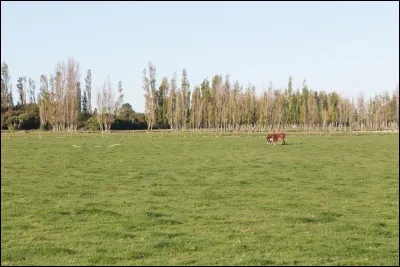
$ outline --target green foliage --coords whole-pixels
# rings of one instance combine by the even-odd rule
[[[13,130],[11,131],[17,130],[21,130],[22,121],[21,116],[17,116],[13,115],[9,117],[5,120],[5,123],[8,130]]]
[[[86,128],[85,127],[87,122],[91,117],[91,115],[87,113],[81,112],[78,115],[77,125],[78,129]]]
[[[9,72],[9,68],[7,64],[8,63],[2,62],[1,67],[1,91],[0,95],[1,101],[1,109],[4,110],[2,109],[12,108],[13,106],[13,99],[12,86],[11,77]]]
[[[399,176],[398,135],[386,136],[345,136],[289,135],[287,146],[266,146],[262,135],[230,135],[222,136],[180,133],[146,134],[77,135],[45,133],[41,138],[34,134],[1,135],[2,168],[1,191],[2,242],[1,257],[2,265],[193,265],[201,266],[218,265],[293,265],[314,266],[335,265],[398,266],[399,208]]]
[[[130,104],[127,103],[123,105],[122,110],[120,116],[117,116],[117,117],[111,127],[111,130],[143,130],[147,128],[147,126],[144,115],[143,113],[135,113],[131,108]]]
[[[100,130],[100,126],[97,118],[96,115],[93,115],[86,120],[85,124],[84,129],[92,131],[98,131]]]
[[[135,113],[135,112],[132,108],[132,107],[129,103],[126,103],[122,104],[120,112],[120,116],[123,118],[128,119],[132,119]]]
[[[82,99],[82,112],[85,113],[89,113],[88,110],[88,102],[87,95],[86,91],[84,91]]]
[[[133,117],[134,124],[136,125],[137,129],[145,129],[147,128],[147,124],[145,120],[145,116],[144,113],[135,113]]]
[[[42,131],[47,131],[52,130],[52,127],[48,122],[44,124],[40,124],[39,130],[40,129]]]
[[[6,130],[7,129],[6,118],[2,113],[1,118],[1,130]]]
[[[146,129],[147,126],[145,124],[143,128],[137,126],[137,124],[133,123],[132,120],[122,119],[124,118],[116,118],[114,122],[111,127],[111,130],[133,130]]]
[[[88,113],[92,113],[91,100],[91,94],[92,80],[92,76],[91,69],[88,69],[87,74],[85,78],[85,92],[87,96],[87,107]]]
[[[19,104],[24,105],[26,101],[25,96],[26,92],[26,88],[24,88],[24,84],[22,83],[26,81],[26,77],[19,77],[18,80],[17,86],[17,90],[19,98]]]
[[[38,129],[40,126],[40,118],[38,109],[36,104],[28,104],[25,108],[20,105],[16,105],[14,110],[11,109],[6,112],[2,114],[2,120],[1,125],[2,129],[17,130],[23,130]]]
[[[52,126],[48,123],[44,125],[40,124],[39,106],[35,103],[29,103],[25,105],[17,104],[11,109],[7,107],[3,108],[1,114],[1,130],[30,130],[34,129],[51,130]],[[141,130],[147,128],[147,125],[143,113],[137,113],[134,111],[129,103],[124,103],[121,108],[121,112],[116,121],[112,125],[111,129],[116,130],[116,129],[125,130]],[[80,112],[78,115],[77,125],[78,129],[95,131],[99,131],[100,129],[96,115]]]
[[[77,97],[77,109],[78,113],[82,112],[82,95],[81,88],[81,84],[79,81],[76,83]]]
[[[23,130],[38,129],[40,126],[40,118],[38,114],[32,113],[24,113],[19,116],[20,123],[21,121],[20,129]]]
[[[1,106],[1,114],[5,113],[8,109],[9,110],[8,106],[4,103],[2,103]]]
[[[167,96],[169,91],[169,87],[168,78],[164,77],[157,93],[157,100],[158,98],[157,104],[157,108],[156,112],[157,116],[156,124],[155,126],[160,129],[163,128],[169,128],[168,122],[167,111]]]

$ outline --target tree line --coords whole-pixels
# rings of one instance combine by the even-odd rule
[[[158,88],[156,84],[156,67],[150,62],[147,69],[143,69],[143,87],[145,94],[145,112],[148,129],[169,127],[174,130],[187,128],[196,129],[214,128],[223,131],[265,131],[286,129],[290,127],[301,127],[305,130],[320,130],[325,131],[334,129],[343,130],[398,130],[399,120],[399,88],[397,87],[391,94],[387,91],[367,100],[361,93],[356,100],[346,98],[335,92],[318,91],[310,89],[304,80],[302,88],[293,89],[292,77],[289,77],[287,88],[283,90],[274,89],[271,82],[268,88],[263,91],[261,95],[257,95],[255,86],[250,84],[244,88],[238,81],[231,83],[229,75],[216,75],[210,80],[204,79],[201,84],[190,89],[190,84],[187,78],[187,70],[183,69],[179,87],[177,83],[176,72],[169,82],[167,77],[163,78]]]
[[[173,130],[190,129],[215,129],[221,131],[262,131],[281,130],[298,127],[306,131],[355,130],[399,130],[399,86],[392,92],[379,93],[367,100],[362,93],[355,99],[349,99],[337,93],[310,89],[304,80],[301,88],[293,88],[292,77],[289,77],[287,87],[282,90],[273,88],[272,82],[260,95],[257,95],[255,86],[249,83],[245,88],[237,81],[232,83],[229,75],[214,75],[211,80],[204,79],[200,85],[192,86],[189,82],[186,69],[183,69],[179,81],[175,72],[170,79],[165,76],[157,86],[156,67],[150,62],[143,70],[143,86],[145,101],[145,113],[135,112],[129,103],[123,103],[123,86],[119,80],[116,92],[108,76],[96,96],[97,109],[92,109],[92,74],[90,69],[86,72],[84,88],[81,84],[79,63],[70,57],[67,62],[61,61],[56,65],[55,73],[48,76],[44,74],[40,76],[40,86],[37,94],[35,82],[31,78],[21,77],[17,79],[18,104],[14,105],[11,79],[7,64],[3,62],[1,68],[1,129],[39,129],[56,131],[74,131],[81,129],[107,131],[117,129],[169,129]]]
[[[135,112],[129,103],[123,103],[122,82],[118,82],[117,98],[113,92],[113,86],[108,76],[102,87],[98,92],[96,98],[98,108],[92,109],[92,73],[89,68],[86,73],[84,88],[82,85],[79,64],[74,58],[70,58],[66,61],[59,61],[55,69],[55,73],[50,75],[42,74],[40,78],[40,83],[38,93],[34,80],[25,76],[17,78],[17,104],[14,105],[11,77],[7,63],[3,62],[1,66],[1,129],[6,130],[22,130],[39,129],[57,132],[65,131],[74,132],[79,129],[108,131],[112,129],[147,129],[144,113]]]

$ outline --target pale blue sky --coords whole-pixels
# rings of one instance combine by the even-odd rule
[[[57,62],[72,56],[80,63],[82,85],[87,69],[93,69],[93,93],[92,102],[95,107],[95,93],[109,74],[116,89],[119,79],[123,83],[125,102],[130,102],[136,111],[144,111],[144,101],[142,85],[142,70],[151,61],[156,65],[158,86],[163,76],[171,78],[175,70],[180,80],[182,68],[186,68],[191,86],[199,85],[205,77],[211,79],[214,74],[230,74],[232,81],[238,80],[245,87],[250,82],[256,86],[258,94],[272,81],[275,88],[285,88],[288,78],[292,74],[295,87],[300,87],[305,77],[310,89],[331,91],[335,90],[348,97],[355,97],[362,91],[368,97],[378,92],[393,91],[399,81],[399,2],[222,2],[16,2],[7,2],[1,1],[1,60],[7,62],[10,69],[14,92],[18,76],[33,77],[38,89],[40,75],[53,73]]]

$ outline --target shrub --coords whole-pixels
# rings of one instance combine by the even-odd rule
[[[85,127],[84,128],[88,130],[95,131],[99,131],[100,129],[100,127],[97,119],[95,115],[91,116],[85,123]]]

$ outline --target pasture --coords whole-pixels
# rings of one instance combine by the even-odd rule
[[[399,265],[399,135],[287,135],[287,145],[267,146],[262,135],[227,135],[217,136],[210,134],[112,134],[102,136],[98,134],[82,134],[70,135],[44,134],[40,139],[36,133],[1,135],[1,265],[285,265]]]

